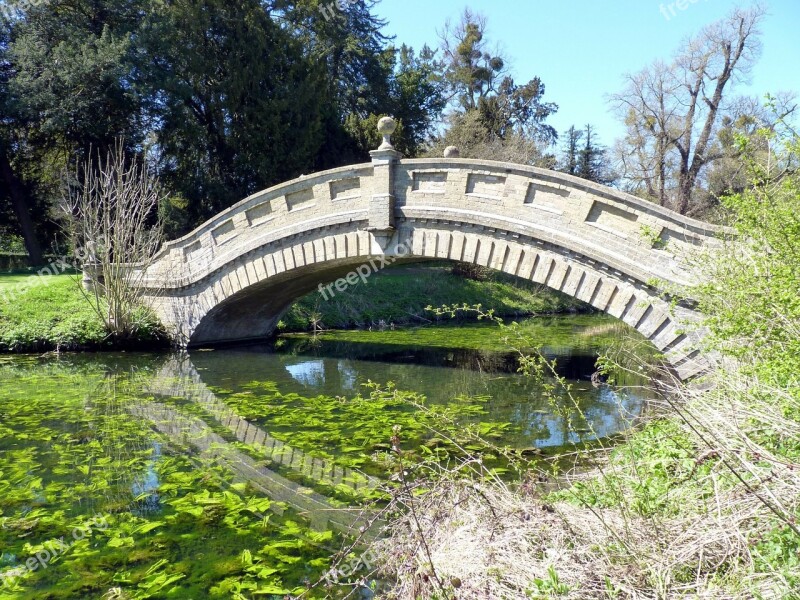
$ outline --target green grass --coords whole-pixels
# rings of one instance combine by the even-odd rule
[[[47,276],[1,275],[0,280],[0,350],[21,352],[60,349],[75,349],[102,345],[106,336],[102,322],[82,293],[74,275]]]
[[[81,290],[79,280],[76,275],[62,275],[44,276],[16,275],[0,275],[0,352],[38,352],[56,350],[112,350],[124,347],[145,348],[164,344],[150,331],[143,330],[136,338],[121,344],[109,337],[103,323]]]
[[[411,323],[418,324],[430,323],[434,318],[425,307],[457,304],[480,305],[486,310],[493,309],[497,315],[506,317],[575,312],[587,312],[591,309],[586,304],[537,284],[501,274],[493,274],[489,280],[480,282],[465,279],[450,273],[450,266],[419,266],[399,267],[375,274],[367,282],[355,285],[327,300],[317,290],[297,302],[284,317],[282,325],[286,331],[305,331],[312,328],[312,320],[317,320],[325,329],[341,329],[364,328],[382,323],[399,325]]]
[[[318,338],[325,341],[352,343],[367,343],[406,347],[445,348],[450,349],[454,348],[503,352],[509,351],[509,333],[503,329],[491,326],[488,322],[460,323],[445,321],[434,326],[406,327],[393,330],[372,331],[362,330],[338,330],[319,333]],[[546,346],[550,348],[567,347],[590,347],[600,352],[618,341],[622,335],[631,337],[635,340],[645,340],[640,334],[611,316],[591,315],[579,315],[566,317],[545,317],[523,321],[517,331],[536,347]],[[309,334],[304,333],[290,333],[282,336],[288,338],[306,338]]]
[[[0,274],[0,294],[1,294],[14,288],[19,285],[29,283],[36,280],[36,276],[28,274]],[[50,283],[64,280],[71,277],[67,275],[61,275],[57,276],[51,276],[46,278],[46,282]]]

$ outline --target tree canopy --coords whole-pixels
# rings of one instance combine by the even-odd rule
[[[0,199],[0,231],[20,235],[33,264],[39,263],[59,231],[51,210],[63,193],[64,176],[95,153],[106,153],[122,140],[129,159],[144,159],[162,180],[168,193],[159,210],[169,237],[180,236],[221,210],[259,190],[306,173],[365,161],[380,142],[375,123],[386,114],[399,121],[394,143],[406,156],[441,155],[446,146],[458,146],[462,157],[500,160],[556,169],[607,185],[615,185],[684,214],[705,215],[723,194],[743,191],[747,184],[742,168],[740,134],[759,142],[756,132],[795,110],[793,95],[777,97],[778,117],[771,117],[755,99],[731,96],[732,85],[750,73],[760,52],[759,26],[765,14],[763,7],[733,10],[727,18],[706,27],[668,61],[658,61],[627,77],[624,89],[611,98],[627,131],[610,152],[601,144],[592,125],[566,131],[558,152],[558,134],[549,121],[559,107],[549,99],[541,77],[517,83],[508,67],[510,60],[495,48],[486,17],[468,9],[442,29],[438,47],[411,48],[387,36],[375,9],[378,0],[193,0],[52,0],[20,4],[0,14]]]
[[[94,152],[105,153],[123,138],[128,156],[147,158],[171,193],[161,208],[169,235],[177,236],[253,192],[307,172],[366,160],[375,140],[374,122],[386,113],[394,115],[400,124],[398,147],[412,157],[420,152],[446,105],[434,51],[394,46],[382,32],[383,22],[374,15],[372,0],[346,3],[344,10],[325,16],[320,0],[291,2],[255,0],[56,0],[22,5],[0,17],[0,127],[0,194],[10,199],[11,210],[0,213],[0,227],[9,226],[24,237],[33,263],[41,261],[42,249],[55,231],[50,210],[61,194],[62,177]]]

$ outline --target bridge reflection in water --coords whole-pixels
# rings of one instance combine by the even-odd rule
[[[203,382],[186,354],[181,354],[171,358],[147,385],[146,391],[152,395],[192,402],[209,417],[209,421],[182,413],[175,407],[156,402],[142,402],[130,408],[129,413],[146,420],[173,444],[190,448],[204,460],[216,462],[274,501],[285,503],[310,520],[312,526],[321,529],[331,528],[344,533],[356,532],[363,526],[368,527],[373,515],[368,511],[334,502],[329,498],[266,467],[263,460],[256,459],[231,444],[232,440],[245,444],[264,456],[267,462],[280,468],[290,470],[302,478],[323,486],[350,489],[357,494],[377,488],[380,481],[365,474],[338,466],[327,460],[309,455],[270,436],[266,431],[242,418],[220,401]],[[214,431],[220,427],[230,433],[231,441]]]

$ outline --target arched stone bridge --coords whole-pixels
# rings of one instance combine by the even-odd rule
[[[362,267],[362,272],[383,264],[439,259],[474,263],[549,286],[588,303],[634,327],[663,352],[682,380],[696,375],[708,367],[705,359],[695,348],[700,334],[690,326],[697,316],[690,306],[670,307],[650,284],[657,279],[677,289],[695,282],[695,275],[682,257],[686,251],[713,244],[717,229],[621,192],[557,172],[513,164],[455,158],[405,160],[386,143],[372,154],[372,162],[317,173],[262,191],[228,209],[183,238],[166,244],[147,271],[136,275],[154,309],[182,346],[260,339],[272,333],[281,315],[295,300]]]

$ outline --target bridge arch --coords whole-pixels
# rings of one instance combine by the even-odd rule
[[[166,244],[148,270],[139,274],[148,301],[182,346],[263,338],[272,333],[281,315],[295,300],[357,270],[370,271],[382,265],[434,259],[469,262],[534,281],[584,301],[634,327],[663,352],[679,376],[685,380],[707,369],[707,361],[697,349],[700,333],[692,325],[698,317],[691,305],[670,306],[651,284],[658,279],[679,290],[697,281],[685,256],[688,250],[712,245],[719,230],[624,193],[563,174],[520,165],[455,158],[403,160],[392,148],[373,151],[373,162],[318,173],[265,190],[228,209],[182,239]]]

